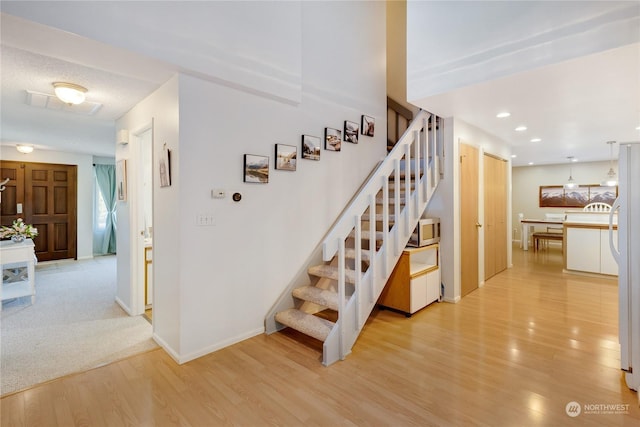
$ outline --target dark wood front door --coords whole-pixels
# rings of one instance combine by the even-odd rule
[[[34,239],[36,254],[39,261],[45,261],[72,258],[77,258],[77,166],[53,164],[3,161],[1,165],[2,179],[10,178],[1,200],[2,225],[9,225],[17,218],[23,218],[26,223],[32,224],[38,229],[39,235]]]

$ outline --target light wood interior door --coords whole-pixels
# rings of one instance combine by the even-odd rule
[[[479,279],[478,268],[478,230],[481,225],[478,221],[479,179],[479,172],[478,163],[479,159],[478,148],[465,144],[459,144],[460,158],[460,216],[461,248],[461,297],[478,288]]]
[[[507,268],[507,188],[507,164],[504,160],[485,154],[483,157],[484,181],[484,281]]]

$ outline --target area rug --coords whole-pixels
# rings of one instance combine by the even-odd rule
[[[116,280],[116,267],[115,256],[106,256],[83,261],[69,261],[38,264],[35,272],[36,296],[33,306],[28,297],[5,301],[2,306],[0,325],[1,336],[0,343],[0,394],[5,395],[44,382],[70,374],[83,371],[158,347],[151,337],[152,325],[141,316],[130,317],[115,302]]]

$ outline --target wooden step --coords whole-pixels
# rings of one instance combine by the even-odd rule
[[[323,342],[326,340],[334,325],[334,323],[330,321],[292,308],[282,312],[278,312],[275,317],[276,321]]]
[[[375,217],[376,221],[383,221],[383,215],[381,214],[376,214]],[[362,216],[362,220],[367,221],[371,220],[370,219],[370,215],[368,214],[363,214]],[[395,223],[395,215],[389,215],[389,221],[391,224]]]
[[[313,266],[308,269],[308,273],[315,276],[338,280],[338,267],[324,264]],[[346,283],[355,284],[355,270],[346,269],[345,276]]]
[[[355,249],[353,248],[346,248],[345,251],[345,257],[349,259],[355,259]],[[369,250],[363,249],[362,249],[361,253],[361,257],[362,261],[370,261],[370,254]]]
[[[338,311],[338,296],[337,292],[318,288],[314,286],[309,285],[294,289],[292,292],[293,296],[302,300],[307,301]]]
[[[369,230],[362,230],[361,233],[362,240],[369,240]],[[380,242],[383,238],[383,232],[381,231],[376,231],[376,240],[380,240]],[[350,238],[355,238],[355,231],[352,231],[349,235]]]

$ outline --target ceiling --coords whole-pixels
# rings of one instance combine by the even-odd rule
[[[1,27],[1,144],[11,146],[21,143],[34,145],[36,149],[77,152],[102,156],[114,156],[115,136],[114,121],[169,79],[177,71],[178,67],[49,27],[3,13]],[[513,165],[564,163],[570,155],[582,161],[609,160],[609,146],[606,141],[636,141],[640,138],[640,79],[640,42],[579,57],[423,98],[415,102],[420,106],[441,116],[459,118],[500,138],[512,146]],[[27,105],[28,91],[52,94],[54,81],[67,81],[88,87],[87,100],[100,105],[91,116],[70,108],[53,110]],[[505,119],[496,119],[496,113],[508,110],[512,115]],[[515,132],[513,128],[522,124],[529,128],[524,132]],[[541,142],[530,142],[533,137],[541,138]]]

